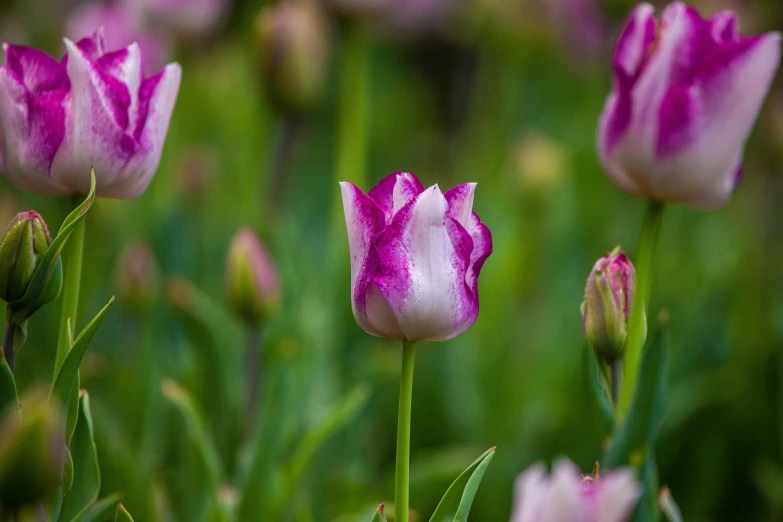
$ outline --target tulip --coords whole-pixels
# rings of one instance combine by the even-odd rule
[[[641,493],[641,489],[630,469],[616,470],[603,474],[599,477],[582,477],[577,467],[566,459],[554,463],[551,473],[547,475],[544,465],[539,463],[533,465],[517,478],[515,489],[515,496],[511,522],[625,522],[629,520],[633,508]]]
[[[45,222],[41,216],[35,211],[19,213],[10,224],[0,244],[0,298],[7,302],[12,302],[23,298],[27,290],[30,282],[41,258],[48,248],[52,240]]]
[[[259,14],[256,24],[256,32],[262,76],[265,87],[271,98],[285,109],[300,111],[310,108],[318,101],[324,91],[327,75],[330,42],[326,21],[319,7],[306,0],[291,0],[265,7]]]
[[[5,65],[0,68],[0,153],[2,170],[13,184],[21,190],[49,195],[69,196],[88,192],[90,182],[90,165],[96,170],[98,195],[120,199],[133,199],[143,194],[156,172],[179,88],[181,69],[177,63],[169,64],[157,75],[147,78],[142,73],[142,56],[137,44],[109,53],[101,31],[76,43],[65,39],[67,55],[59,62],[36,49],[12,45],[5,45]]]
[[[352,305],[354,315],[359,325],[369,334],[409,342],[450,339],[469,329],[477,318],[479,309],[478,278],[482,265],[493,250],[490,231],[472,211],[475,183],[460,185],[443,194],[436,185],[425,190],[414,174],[399,172],[386,178],[366,195],[356,186],[344,181],[341,185],[351,259]]]
[[[280,281],[274,262],[266,248],[259,240],[255,232],[248,228],[243,228],[234,237],[230,245],[226,270],[226,286],[229,306],[236,315],[251,325],[259,325],[265,320],[280,300]]]
[[[148,246],[142,243],[133,243],[125,247],[119,258],[116,271],[117,298],[132,312],[141,316],[151,308],[160,283],[159,267],[154,255],[150,250]]]
[[[7,407],[0,423],[0,512],[6,510],[12,512],[22,507],[33,505],[54,495],[61,482],[66,449],[64,444],[65,434],[64,417],[55,401],[47,401],[47,394],[34,394],[25,402],[27,405],[22,413],[15,406]]]
[[[608,176],[621,188],[636,195],[664,202],[683,203],[704,210],[718,209],[727,203],[741,177],[743,150],[779,64],[781,35],[777,33],[748,37],[740,36],[736,15],[723,11],[706,21],[691,7],[677,1],[666,8],[659,21],[654,20],[654,8],[645,2],[635,9],[618,40],[613,59],[613,89],[605,104],[598,131],[598,151]]]
[[[597,261],[588,278],[585,291],[585,300],[582,307],[583,323],[586,338],[601,359],[609,363],[613,362],[622,355],[627,333],[629,317],[635,289],[635,270],[630,260],[618,249]]]
[[[226,0],[134,0],[140,4],[145,15],[153,25],[158,25],[167,32],[173,32],[190,39],[197,39],[207,37],[221,25],[227,13],[230,2]]]
[[[111,49],[121,49],[136,41],[143,57],[143,69],[145,74],[152,74],[160,69],[165,64],[165,60],[170,54],[170,43],[161,36],[145,28],[143,11],[129,1],[123,2],[107,3],[103,2],[84,4],[70,14],[66,24],[66,34],[70,39],[77,41],[90,36],[102,28],[107,47]]]

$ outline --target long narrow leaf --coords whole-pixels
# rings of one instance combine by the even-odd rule
[[[0,351],[0,418],[6,409],[12,406],[18,407],[18,402],[17,391],[14,377],[2,351]]]
[[[86,391],[82,390],[79,397],[79,415],[71,447],[71,451],[74,465],[73,484],[69,492],[65,495],[57,522],[74,522],[97,500],[100,489],[101,480],[96,447],[94,441],[94,434],[89,401],[89,397]]]
[[[429,522],[466,522],[467,518],[478,488],[486,470],[495,453],[494,447],[484,453],[455,480],[444,495]]]

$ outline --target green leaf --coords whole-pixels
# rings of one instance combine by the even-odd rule
[[[272,519],[281,515],[290,502],[317,453],[325,444],[334,435],[356,417],[369,398],[370,390],[367,385],[360,384],[328,412],[323,419],[310,430],[299,443],[292,457],[283,470],[282,483],[282,491],[274,503]],[[243,494],[253,494],[249,488]]]
[[[121,503],[117,504],[117,509],[115,517],[115,522],[133,522],[133,519]]]
[[[602,374],[599,367],[599,362],[596,357],[593,348],[585,342],[583,350],[583,363],[586,395],[591,405],[598,414],[605,432],[609,434],[614,424],[614,409],[611,399],[607,390],[606,380]]]
[[[72,344],[64,361],[57,374],[50,396],[55,396],[65,408],[69,405],[74,385],[77,381],[78,371],[87,348],[94,336],[98,328],[103,321],[108,311],[116,300],[113,296],[104,307],[92,320]]]
[[[641,470],[639,478],[642,483],[643,488],[643,492],[637,504],[631,520],[633,522],[659,522],[660,515],[658,501],[659,482],[657,468],[653,454],[651,453],[645,462]]]
[[[63,479],[62,483],[61,488],[63,495],[72,489],[73,481],[74,468],[73,459],[70,450],[67,446],[64,449],[65,454],[65,458],[63,474]]]
[[[380,504],[372,518],[371,522],[386,522],[386,520],[384,514],[384,504]]]
[[[52,284],[52,278],[57,277],[62,278],[62,261],[60,256],[67,241],[76,226],[84,217],[94,201],[96,184],[94,171],[92,171],[90,191],[85,200],[80,206],[73,210],[63,223],[57,235],[43,255],[34,272],[24,296],[20,299],[8,304],[9,320],[16,324],[21,324],[44,304],[56,298],[62,284]]]
[[[454,481],[443,497],[431,518],[429,522],[466,522],[478,488],[486,470],[495,453],[494,447],[485,452]]]
[[[73,439],[70,447],[74,466],[73,484],[69,492],[65,495],[57,522],[74,522],[97,500],[99,494],[101,481],[96,448],[94,441],[94,435],[88,393],[83,389],[79,396],[79,414]]]
[[[633,401],[627,417],[623,425],[619,427],[602,462],[608,469],[628,465],[641,469],[647,461],[659,429],[664,411],[667,382],[668,337],[664,328],[660,328],[655,334],[646,348]]]
[[[0,418],[6,409],[12,406],[19,407],[16,386],[14,377],[6,360],[3,352],[0,349]]]
[[[188,440],[192,441],[209,474],[210,482],[215,491],[222,480],[223,473],[219,455],[209,435],[202,414],[188,392],[183,388],[173,381],[167,380],[162,383],[161,387],[166,398],[182,415],[187,430]]]
[[[103,522],[110,519],[110,513],[114,510],[121,498],[120,493],[116,492],[96,502],[87,510],[84,515],[80,517],[79,522]]]

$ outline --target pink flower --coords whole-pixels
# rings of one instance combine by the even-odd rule
[[[60,62],[37,49],[5,44],[5,65],[0,67],[0,162],[4,173],[18,189],[43,194],[64,196],[88,192],[90,181],[90,166],[94,167],[97,178],[97,193],[102,196],[121,199],[134,199],[144,192],[156,173],[180,85],[181,67],[173,62],[156,75],[145,78],[142,72],[142,55],[137,43],[109,53],[102,32],[75,43],[65,39],[67,54]]]
[[[491,234],[472,211],[475,183],[460,185],[443,194],[436,185],[425,190],[414,174],[401,172],[389,175],[366,195],[351,183],[341,183],[351,258],[352,290],[352,307],[356,320],[365,331],[373,335],[406,341],[443,340],[453,338],[471,327],[479,314],[478,279],[482,265],[492,251]]]
[[[583,478],[578,468],[567,459],[562,459],[554,464],[551,472],[547,475],[545,465],[538,463],[533,465],[517,478],[515,489],[515,496],[511,522],[627,522],[641,493],[641,488],[634,478],[634,473],[629,469],[616,470],[603,474],[599,478],[587,477]]]
[[[599,154],[609,177],[621,188],[636,195],[663,201],[685,203],[701,209],[717,209],[727,203],[741,176],[743,149],[779,64],[781,35],[777,32],[747,38],[740,35],[735,14],[723,12],[705,21],[697,11],[683,3],[677,1],[666,8],[659,21],[655,20],[653,7],[647,3],[637,6],[619,38],[613,59],[614,81],[601,118],[598,136]]]

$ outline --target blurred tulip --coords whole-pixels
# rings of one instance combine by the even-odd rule
[[[226,270],[226,289],[229,306],[234,313],[251,325],[258,325],[262,323],[278,303],[280,298],[280,280],[273,259],[254,231],[249,228],[243,228],[236,233],[229,247],[228,258]]]
[[[72,41],[78,41],[84,38],[90,37],[102,28],[106,43],[107,49],[120,49],[128,46],[136,42],[143,58],[143,70],[146,75],[151,75],[163,67],[171,51],[169,43],[161,36],[145,29],[143,25],[143,12],[130,1],[111,3],[99,2],[82,5],[71,14],[66,25],[66,34]]]
[[[55,406],[55,401],[47,400],[47,394],[41,394],[33,397],[25,402],[23,414],[15,407],[7,409],[0,425],[0,507],[4,513],[35,504],[53,496],[61,478],[65,455],[65,432],[60,409]]]
[[[307,0],[289,0],[263,8],[256,21],[256,36],[262,73],[262,80],[271,98],[285,109],[296,112],[305,110],[312,107],[322,95],[325,87],[330,44],[327,24],[323,14],[318,6]]]
[[[138,315],[142,315],[151,308],[160,284],[160,274],[157,262],[151,250],[144,243],[132,243],[125,247],[119,257],[116,272],[117,296],[120,302],[132,312]]]
[[[5,45],[5,65],[0,68],[0,155],[4,172],[12,183],[20,189],[41,194],[65,196],[88,192],[90,182],[90,165],[94,166],[97,177],[97,192],[100,196],[131,200],[143,194],[156,172],[179,88],[181,69],[177,63],[170,64],[155,76],[144,78],[141,70],[142,58],[138,45],[134,44],[118,51],[108,52],[102,32],[75,43],[65,39],[67,54],[60,63],[37,49],[11,45]]]
[[[588,278],[585,291],[585,298],[582,308],[583,324],[586,338],[601,359],[610,363],[619,358],[622,354],[627,334],[630,311],[635,291],[635,270],[630,260],[618,248],[597,261]]]
[[[52,240],[45,222],[41,216],[35,211],[29,211],[18,214],[10,224],[0,244],[0,298],[7,302],[12,302],[23,298],[27,291],[29,284],[41,258],[48,248]],[[59,295],[59,287],[62,282],[62,276],[51,279],[51,284],[58,286],[52,292],[54,296]]]
[[[394,173],[383,180],[366,195],[357,187],[344,181],[341,185],[351,258],[352,306],[355,318],[361,327],[372,335],[407,341],[442,340],[453,338],[470,328],[477,318],[479,309],[478,278],[482,265],[492,251],[492,238],[489,230],[472,211],[475,183],[460,185],[443,194],[436,185],[426,190],[413,173]]]
[[[654,18],[654,8],[648,4],[641,4],[636,8],[619,38],[613,60],[614,84],[600,120],[598,139],[599,154],[609,177],[621,188],[636,195],[662,201],[684,203],[702,209],[717,209],[726,204],[741,177],[743,149],[780,62],[780,33],[768,33],[761,36],[743,37],[739,34],[737,18],[730,12],[723,12],[706,21],[693,8],[678,2],[668,6],[658,23]]]
[[[167,33],[174,33],[189,39],[201,39],[208,36],[221,26],[226,16],[230,4],[230,0],[135,0],[135,3],[140,4],[145,16],[150,24],[160,26],[161,30]]]
[[[566,458],[554,464],[548,477],[544,465],[539,463],[533,465],[517,478],[511,522],[625,522],[629,520],[634,506],[641,493],[641,488],[634,478],[634,473],[629,469],[615,470],[597,477],[583,477],[576,466]]]

